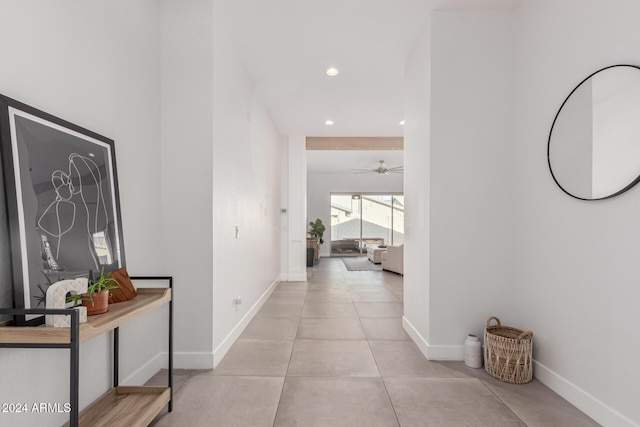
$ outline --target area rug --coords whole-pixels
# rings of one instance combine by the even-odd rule
[[[362,257],[340,257],[348,271],[382,271],[382,264],[375,264],[369,260],[366,256]]]

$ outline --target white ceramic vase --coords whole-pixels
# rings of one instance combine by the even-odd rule
[[[482,368],[482,345],[477,335],[473,334],[469,334],[465,341],[465,364],[472,368]]]

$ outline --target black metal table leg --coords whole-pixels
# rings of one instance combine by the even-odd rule
[[[169,287],[172,293],[171,298],[169,302],[169,348],[168,361],[169,365],[168,380],[168,385],[170,388],[170,400],[168,406],[168,411],[172,413],[173,405],[173,397],[174,393],[173,382],[173,303],[174,299],[173,290],[172,283],[173,285],[173,279],[171,276],[169,279]]]
[[[116,327],[113,331],[113,347],[114,351],[113,358],[113,388],[118,387],[119,383],[119,327]]]
[[[168,303],[169,305],[169,339],[168,346],[169,350],[168,359],[168,386],[170,389],[170,399],[168,405],[168,412],[172,412],[173,408],[173,396],[174,396],[173,379],[173,308],[174,297],[173,290],[173,276],[130,276],[130,280],[167,280],[169,289],[171,289],[171,298]]]
[[[70,402],[72,410],[70,416],[70,427],[79,427],[79,351],[80,345],[79,320],[79,313],[76,309],[71,313],[70,344]]]

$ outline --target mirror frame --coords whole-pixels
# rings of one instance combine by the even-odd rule
[[[582,80],[569,94],[562,103],[555,116],[549,132],[549,135],[547,145],[547,159],[549,170],[554,181],[559,188],[565,193],[575,199],[586,201],[592,201],[603,200],[615,197],[627,191],[640,182],[640,170],[637,177],[630,183],[619,191],[604,197],[596,198],[585,198],[574,195],[565,189],[558,181],[551,166],[550,151],[551,139],[556,122],[564,106],[578,88],[595,75],[606,70],[618,67],[629,67],[637,69],[640,73],[640,67],[638,66],[626,64],[618,64],[605,67],[594,72]]]

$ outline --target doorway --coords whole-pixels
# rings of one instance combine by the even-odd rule
[[[356,193],[331,193],[331,256],[359,256],[366,252],[367,245],[397,245],[404,242],[404,194]]]

